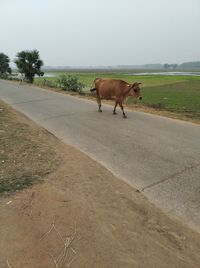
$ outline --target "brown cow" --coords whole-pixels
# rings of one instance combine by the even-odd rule
[[[124,111],[123,104],[124,99],[128,96],[133,96],[141,101],[142,97],[140,94],[140,84],[142,83],[138,83],[130,84],[122,80],[96,78],[94,81],[95,87],[89,91],[96,91],[97,102],[99,108],[99,112],[102,112],[101,107],[101,99],[105,99],[109,100],[114,99],[115,101],[115,106],[112,114],[116,114],[116,108],[119,103],[119,107],[120,106],[123,113],[123,117],[127,119],[127,117]]]

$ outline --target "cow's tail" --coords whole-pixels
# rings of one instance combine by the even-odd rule
[[[98,78],[96,78],[93,82],[91,86],[90,91],[92,92],[96,90],[97,89],[92,87],[94,86],[96,80],[100,79]]]

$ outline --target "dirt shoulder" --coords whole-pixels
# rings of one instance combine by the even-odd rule
[[[19,113],[16,112],[0,101],[0,138],[1,172],[0,183],[1,187],[0,208],[0,267],[31,268],[76,267],[87,268],[148,267],[168,268],[179,267],[199,267],[200,259],[200,235],[192,231],[178,221],[171,219],[149,202],[141,193],[137,193],[135,189],[115,177],[107,170],[96,162],[74,148],[59,141],[52,135]],[[28,176],[30,183],[19,183],[25,181]]]

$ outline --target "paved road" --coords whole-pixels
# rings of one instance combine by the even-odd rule
[[[158,206],[173,215],[180,218],[196,230],[200,231],[200,126],[194,124],[143,113],[139,112],[127,112],[128,119],[123,119],[120,110],[117,116],[112,115],[112,107],[103,105],[103,113],[98,113],[96,103],[49,91],[32,86],[28,86],[24,85],[20,86],[11,82],[0,80],[0,98],[28,116],[39,124],[47,129],[63,141],[71,144],[102,164],[119,177],[125,180],[138,189],[143,191],[146,196]]]

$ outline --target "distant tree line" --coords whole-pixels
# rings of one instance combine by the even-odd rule
[[[174,69],[174,70],[178,68],[180,70],[187,70],[196,69],[200,69],[200,61],[196,61],[192,62],[186,62],[179,65],[177,64],[170,64],[166,63],[162,66],[166,69]]]
[[[178,66],[182,69],[200,69],[200,61],[196,61],[192,62],[187,62],[183,63],[180,65]]]
[[[178,66],[178,64],[171,64],[165,63],[164,66],[165,69],[174,69],[175,70]]]

